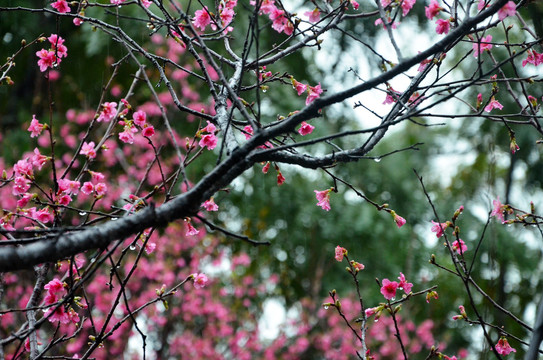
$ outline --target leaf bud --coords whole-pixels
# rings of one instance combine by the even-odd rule
[[[398,313],[401,309],[402,307],[401,303],[400,305],[399,305],[394,308],[394,314]]]

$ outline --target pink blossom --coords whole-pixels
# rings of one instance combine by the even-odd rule
[[[218,143],[217,137],[213,134],[206,134],[205,136],[204,134],[199,142],[199,144],[203,149],[203,147],[207,147],[208,150],[213,150],[217,145],[217,141]]]
[[[56,34],[52,34],[47,38],[51,45],[51,49],[59,59],[58,58],[58,63],[60,63],[60,58],[66,57],[67,55],[67,48],[64,44],[65,40],[61,37]]]
[[[401,92],[394,90],[392,87],[388,86],[387,89],[388,90],[387,93],[385,100],[383,103],[384,104],[391,104],[396,102],[398,97],[401,95]]]
[[[52,68],[57,59],[54,52],[43,49],[39,50],[41,51],[36,52],[36,55],[41,59],[37,61],[40,68],[41,73],[42,72],[46,72],[47,68]]]
[[[135,124],[141,127],[143,127],[146,122],[146,114],[143,110],[139,110],[133,113],[133,120]]]
[[[444,235],[444,230],[445,229],[449,226],[449,222],[441,223],[434,222],[433,220],[431,221],[433,225],[431,231],[436,233],[436,237],[438,238]]]
[[[495,216],[499,219],[500,219],[502,223],[505,221],[504,217],[505,205],[504,205],[500,202],[499,195],[496,200],[493,200],[493,209],[490,215],[491,216]]]
[[[277,174],[277,183],[279,186],[283,184],[285,180],[285,178],[280,171]]]
[[[94,191],[96,192],[97,196],[103,196],[106,194],[107,190],[107,185],[104,183],[99,183],[94,186]]]
[[[486,112],[490,112],[494,109],[499,109],[499,110],[503,109],[503,105],[498,102],[493,95],[490,102],[484,109]]]
[[[314,190],[316,197],[318,201],[317,206],[321,206],[321,208],[327,211],[331,210],[330,203],[330,199],[329,197],[332,190],[332,188],[327,190],[321,191]]]
[[[502,336],[499,340],[497,344],[495,346],[496,351],[501,355],[507,355],[512,352],[516,352],[516,349],[512,348],[509,344],[506,338]]]
[[[393,299],[396,295],[397,287],[398,289],[399,285],[396,281],[391,281],[387,279],[383,279],[382,284],[382,286],[380,290],[381,294],[388,300],[389,300]]]
[[[73,20],[73,24],[76,26],[80,26],[84,21],[83,19],[75,17]]]
[[[521,148],[518,145],[514,136],[512,136],[510,142],[510,150],[512,154],[515,154]]]
[[[194,276],[194,286],[196,289],[200,289],[205,287],[208,284],[209,280],[207,276],[205,274],[201,273],[199,274],[193,274]]]
[[[205,201],[201,206],[205,208],[207,212],[208,211],[218,211],[219,206],[215,203],[213,198],[209,198],[211,199]]]
[[[22,176],[16,176],[13,182],[12,194],[15,195],[22,195],[26,193],[30,187],[30,185],[31,181],[28,179]]]
[[[55,219],[54,218],[53,214],[49,213],[49,209],[48,208],[44,208],[37,211],[33,214],[33,218],[40,222],[45,224],[53,221]]]
[[[364,265],[353,260],[350,262],[353,267],[354,268],[356,272],[358,272],[364,269],[365,267]]]
[[[492,48],[492,44],[489,43],[493,40],[491,35],[487,35],[486,37],[481,38],[480,42],[477,42],[473,43],[474,58],[475,57],[476,58],[486,50],[490,50]]]
[[[94,190],[94,185],[90,182],[86,181],[81,188],[81,192],[87,195],[91,194]]]
[[[248,125],[244,127],[243,132],[244,130],[244,135],[247,141],[248,140],[252,137],[253,132],[253,128],[249,125]]]
[[[110,0],[110,3],[116,5],[120,5],[126,1],[124,0]]]
[[[41,154],[38,148],[35,148],[34,150],[34,154],[30,159],[32,166],[34,166],[38,168],[38,170],[41,170],[46,161],[49,159],[48,157]]]
[[[400,272],[400,276],[398,278],[400,281],[398,285],[399,288],[402,288],[405,293],[408,294],[410,293],[412,288],[413,284],[408,282],[407,281],[403,273]]]
[[[436,301],[439,297],[437,292],[433,290],[428,292],[427,291],[426,298],[426,302],[429,303],[432,298],[436,299]]]
[[[442,19],[438,19],[436,22],[437,26],[436,27],[436,33],[439,34],[446,34],[449,32],[450,28],[450,23],[449,19],[446,20]]]
[[[26,159],[24,160],[19,160],[13,167],[13,169],[16,175],[20,176],[24,176],[31,177],[33,174],[32,164]]]
[[[155,133],[154,127],[150,125],[144,127],[142,131],[142,135],[145,137],[150,137],[154,135]]]
[[[37,120],[34,114],[28,129],[28,130],[30,133],[31,131],[31,138],[36,137],[40,135],[44,128],[44,125],[40,123],[38,119]]]
[[[134,142],[134,134],[129,128],[128,130],[125,126],[125,130],[122,132],[118,134],[119,139],[124,143],[133,144]]]
[[[66,206],[70,204],[72,200],[72,199],[69,195],[65,194],[57,198],[57,203],[60,205]]]
[[[487,0],[478,0],[478,5],[477,7],[479,11],[485,8],[489,7],[489,2],[491,1]]]
[[[498,14],[499,20],[503,20],[507,17],[510,16],[514,16],[516,13],[516,4],[512,1],[508,1],[498,12]]]
[[[318,8],[316,8],[312,11],[309,11],[304,13],[304,15],[308,17],[310,22],[312,23],[316,23],[320,21],[320,12]]]
[[[427,64],[431,63],[432,61],[432,59],[426,59],[422,61],[421,62],[417,70],[419,71],[417,72],[421,72],[426,68]]]
[[[92,140],[91,142],[87,143],[88,142],[84,142],[81,148],[80,154],[83,155],[87,156],[90,159],[92,159],[96,157],[95,144]]]
[[[67,194],[73,194],[77,195],[79,191],[80,186],[80,182],[78,181],[72,181],[68,179],[61,179],[59,181],[58,179],[59,189],[60,192],[64,192]]]
[[[371,308],[366,308],[365,311],[365,315],[367,318],[379,312],[382,309],[379,307],[375,307]]]
[[[262,171],[264,174],[268,174],[267,173],[269,170],[270,166],[270,162],[268,162],[263,166]]]
[[[195,15],[192,20],[193,25],[198,28],[202,31],[204,31],[207,25],[211,24],[211,19],[207,6],[204,6],[204,8],[200,10],[195,11]]]
[[[542,63],[543,63],[543,54],[538,53],[534,50],[530,49],[531,50],[527,50],[528,56],[524,61],[523,59],[522,66],[524,67],[529,63],[535,66],[537,66]]]
[[[358,10],[359,6],[359,3],[357,1],[353,0],[349,0],[350,3],[354,10]]]
[[[60,306],[56,307],[52,307],[46,310],[43,317],[47,317],[50,322],[57,322],[57,321],[63,324],[67,324],[70,322],[70,318],[66,312],[65,311],[63,306]],[[54,311],[53,313],[53,309],[55,309]]]
[[[428,19],[431,20],[442,10],[443,10],[443,8],[439,6],[437,0],[431,0],[430,5],[425,7],[425,14]]]
[[[22,208],[26,207],[30,201],[33,197],[33,194],[29,193],[25,193],[22,198],[17,201],[17,207]]]
[[[313,87],[309,86],[309,94],[306,99],[306,105],[310,104],[312,102],[316,99],[319,98],[323,91],[321,88],[320,82],[317,86]]]
[[[150,0],[141,0],[142,3],[145,8],[149,8],[152,3],[152,1]]]
[[[465,311],[465,309],[463,305],[459,305],[460,315],[454,315],[452,319],[456,321],[457,320],[463,319],[467,319],[467,315]]]
[[[301,127],[298,129],[298,133],[303,136],[311,134],[314,129],[314,126],[311,125],[304,121],[301,123]]]
[[[408,14],[416,2],[416,0],[403,0],[401,3],[402,11],[402,15],[405,16]]]
[[[102,110],[99,116],[96,120],[98,122],[108,122],[115,117],[116,113],[117,103],[113,102],[106,102],[102,104]]]
[[[66,0],[58,0],[50,5],[60,13],[69,13],[70,11],[70,9]]]
[[[463,240],[460,239],[455,241],[450,245],[452,245],[452,249],[456,251],[459,254],[464,254],[468,249]]]
[[[235,14],[234,10],[229,8],[224,8],[220,10],[220,17],[222,22],[222,26],[226,26],[231,23]]]
[[[211,134],[214,134],[216,131],[216,126],[214,124],[207,120],[207,126],[202,129],[203,132],[207,132]]]
[[[293,87],[297,92],[298,95],[300,95],[306,91],[307,89],[307,85],[304,84],[295,80],[292,76],[291,78],[291,82]]]
[[[193,236],[198,234],[199,232],[199,230],[198,230],[192,225],[190,221],[188,221],[186,222],[187,226],[186,236]]]
[[[335,249],[335,257],[336,261],[341,262],[343,259],[344,255],[348,255],[346,254],[348,253],[346,249],[338,245]]]
[[[393,211],[391,211],[391,213],[395,222],[399,229],[400,228],[406,224],[406,220],[402,217],[398,215]]]
[[[59,280],[58,278],[54,278],[54,279],[47,283],[44,287],[44,289],[48,290],[50,293],[54,293],[55,294],[63,290],[64,290],[64,283]]]

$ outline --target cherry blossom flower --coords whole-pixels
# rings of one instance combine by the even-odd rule
[[[33,171],[31,163],[26,159],[24,160],[19,160],[13,167],[13,169],[16,175],[21,176],[25,176],[30,177],[33,175]]]
[[[391,104],[396,102],[398,97],[401,95],[401,92],[394,90],[391,86],[387,86],[387,94],[384,102],[382,103],[385,104]]]
[[[270,166],[270,162],[268,162],[263,166],[262,171],[264,174],[268,174],[267,173],[269,170]]]
[[[399,288],[402,288],[405,293],[408,294],[410,293],[412,288],[413,284],[408,282],[407,281],[403,273],[400,272],[400,276],[398,278],[400,281],[398,285]]]
[[[145,137],[150,137],[154,135],[155,133],[154,127],[150,125],[148,125],[144,127],[142,131],[142,135]]]
[[[53,221],[54,220],[54,216],[50,213],[48,208],[44,208],[34,212],[33,217],[36,220],[42,223],[46,224]]]
[[[141,0],[142,3],[145,8],[149,8],[152,3],[152,1],[150,0]]]
[[[344,255],[348,255],[346,254],[348,253],[346,249],[338,245],[335,249],[335,257],[336,261],[341,262],[343,259]]]
[[[529,63],[535,66],[537,66],[542,63],[543,63],[543,53],[538,53],[534,50],[530,49],[531,50],[527,50],[528,56],[524,61],[523,59],[522,66],[524,67]]]
[[[54,279],[47,283],[44,287],[44,289],[49,291],[51,293],[55,294],[63,290],[64,290],[64,283],[59,280],[58,278],[54,278]]]
[[[134,142],[134,133],[130,130],[132,129],[127,129],[125,126],[125,130],[122,132],[118,134],[119,139],[124,143],[131,144],[135,143]]]
[[[51,49],[59,59],[58,58],[58,63],[60,63],[60,58],[66,57],[67,55],[67,47],[64,45],[65,39],[64,39],[56,34],[52,34],[47,38],[51,45]]]
[[[213,134],[206,134],[205,136],[204,134],[199,142],[199,145],[202,147],[207,147],[208,150],[213,150],[217,145],[218,141],[217,137]]]
[[[476,58],[486,50],[490,50],[492,48],[492,44],[489,43],[493,40],[491,35],[487,35],[486,37],[481,38],[480,42],[477,42],[473,43],[474,58],[475,57]]]
[[[17,205],[19,208],[23,208],[27,206],[30,201],[33,197],[34,195],[30,193],[25,193],[22,198],[17,201]]]
[[[350,3],[354,10],[358,10],[359,6],[359,3],[357,1],[353,0],[349,0]]]
[[[501,203],[499,197],[499,195],[496,200],[493,200],[493,209],[490,215],[490,216],[494,216],[501,220],[502,223],[506,222],[505,221],[504,217],[504,213],[506,209],[506,206]]]
[[[201,206],[205,208],[207,212],[208,211],[218,211],[219,208],[217,204],[215,203],[213,198],[209,198],[211,199],[205,201]]]
[[[425,7],[425,14],[428,19],[431,20],[442,10],[443,10],[443,8],[439,6],[437,0],[431,0],[430,5]]]
[[[193,283],[195,288],[198,289],[204,288],[208,283],[209,281],[208,277],[205,274],[201,273],[199,274],[193,274],[194,278],[194,283]]]
[[[202,129],[203,132],[207,132],[211,134],[215,133],[216,131],[216,126],[214,124],[207,120],[207,126]]]
[[[396,295],[397,287],[398,289],[399,285],[396,281],[391,281],[388,279],[383,279],[382,284],[382,286],[380,290],[381,294],[388,300],[389,300],[393,299]]]
[[[99,116],[96,120],[98,122],[108,122],[115,117],[116,113],[117,103],[113,102],[106,102],[102,104],[102,110]]]
[[[450,245],[452,245],[452,249],[456,251],[459,254],[464,254],[468,249],[463,240],[460,239],[455,241]]]
[[[402,0],[401,3],[402,11],[402,15],[405,17],[410,11],[416,2],[416,0]]]
[[[436,22],[436,33],[439,34],[448,34],[448,33],[450,29],[450,19],[445,20],[443,19],[438,19]]]
[[[94,185],[90,182],[86,181],[81,188],[81,192],[87,195],[91,194],[94,190]]]
[[[81,148],[80,154],[83,155],[87,156],[90,159],[92,159],[96,157],[95,144],[92,140],[91,142],[87,143],[88,142],[84,142]]]
[[[58,0],[50,5],[60,13],[68,13],[71,11],[66,0]]]
[[[365,267],[364,265],[353,260],[352,259],[350,263],[355,270],[357,272],[358,272],[364,269]]]
[[[516,4],[512,1],[508,1],[498,12],[498,17],[500,21],[504,20],[506,17],[510,16],[514,16],[516,13]]]
[[[192,225],[190,221],[188,221],[186,222],[187,226],[186,236],[193,236],[198,234],[199,232],[199,230],[198,230]]]
[[[133,120],[135,124],[141,127],[142,127],[145,125],[146,121],[146,116],[147,116],[145,112],[141,110],[137,110],[139,111],[134,112],[133,116]]]
[[[499,340],[497,344],[495,346],[496,351],[501,355],[507,355],[512,352],[516,352],[516,349],[512,348],[509,344],[507,340],[503,335]]]
[[[329,197],[332,190],[332,188],[330,188],[330,189],[322,191],[313,190],[315,191],[316,197],[318,201],[317,206],[321,206],[321,208],[327,211],[331,210],[330,203],[330,199]]]
[[[311,103],[316,99],[319,98],[323,91],[321,88],[320,82],[317,86],[313,87],[309,86],[309,94],[306,99],[306,105],[310,104]]]
[[[36,56],[37,56],[41,59],[37,61],[40,68],[41,73],[42,72],[46,72],[47,68],[52,68],[57,59],[54,52],[43,49],[39,50],[41,51],[36,52]]]
[[[104,196],[107,192],[107,185],[104,183],[99,183],[94,186],[94,191],[96,192],[97,196]]]
[[[398,215],[393,211],[391,211],[391,215],[392,215],[395,222],[399,229],[400,228],[406,224],[406,220],[402,217]]]
[[[125,0],[110,0],[110,2],[111,4],[118,5],[118,6],[125,2]]]
[[[192,20],[193,25],[198,28],[202,31],[204,31],[207,25],[211,24],[211,19],[207,6],[204,6],[204,8],[200,10],[195,10],[195,15]]]
[[[30,186],[31,181],[25,177],[21,176],[16,176],[13,182],[12,194],[15,195],[22,195],[26,193],[30,187],[31,185]]]
[[[306,91],[307,89],[307,85],[304,84],[295,80],[292,76],[291,78],[291,82],[293,87],[297,92],[298,95],[300,95]]]
[[[277,174],[277,183],[279,186],[283,184],[286,179],[285,178],[280,171]]]
[[[315,127],[311,125],[304,121],[301,123],[301,127],[298,129],[298,133],[303,136],[311,134]]]
[[[304,15],[308,17],[310,22],[312,23],[316,23],[320,21],[320,12],[318,8],[316,8],[312,11],[309,11],[304,13]]]
[[[31,132],[31,138],[36,137],[40,135],[44,128],[44,125],[40,123],[38,119],[37,120],[34,114],[29,127],[27,130],[30,132]]]
[[[35,148],[34,150],[34,154],[30,159],[32,166],[34,166],[38,168],[38,170],[41,170],[46,161],[50,159],[50,158],[46,156],[41,154],[38,148]]]
[[[478,4],[477,9],[480,11],[485,8],[489,7],[489,0],[478,0]]]
[[[483,109],[487,112],[491,112],[494,109],[499,109],[499,110],[503,109],[503,105],[496,100],[494,96],[492,96],[490,103]]]
[[[71,321],[68,315],[65,311],[63,306],[59,306],[57,307],[52,307],[46,310],[43,317],[47,317],[50,322],[59,322],[63,324],[67,324]]]
[[[84,21],[83,19],[79,18],[77,18],[77,17],[73,19],[73,24],[76,26],[80,26]]]
[[[449,226],[449,222],[441,223],[434,222],[433,220],[431,221],[433,225],[431,229],[431,231],[436,233],[436,237],[439,238],[444,235],[444,229],[445,229]]]

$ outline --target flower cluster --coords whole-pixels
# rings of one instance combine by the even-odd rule
[[[413,284],[408,282],[407,281],[403,273],[400,272],[400,276],[397,278],[401,281],[397,282],[395,281],[391,281],[385,277],[382,282],[382,286],[380,290],[381,294],[388,300],[392,300],[396,295],[397,289],[402,289],[405,294],[410,294]]]
[[[147,115],[143,110],[139,110],[133,113],[133,120],[123,121],[119,121],[119,125],[124,126],[123,131],[118,134],[119,138],[122,142],[130,144],[134,144],[134,136],[141,128],[142,134],[144,137],[148,138],[154,135],[155,133],[154,127],[147,123]]]
[[[44,304],[50,307],[45,311],[44,316],[51,322],[59,322],[62,324],[67,324],[71,322],[77,324],[80,320],[79,316],[71,306],[66,309],[64,305],[54,305],[62,298],[61,294],[64,290],[65,284],[58,279],[55,278],[45,285],[44,288],[48,292],[44,298]]]
[[[39,57],[38,64],[41,72],[45,72],[48,68],[52,68],[56,67],[61,63],[61,59],[67,57],[67,48],[64,44],[65,40],[61,37],[55,34],[51,34],[47,39],[51,45],[49,49],[50,50],[42,49],[36,53],[36,56]]]
[[[207,126],[202,129],[198,131],[197,136],[201,137],[199,144],[202,148],[207,147],[208,150],[212,150],[217,146],[218,140],[216,136],[215,135],[216,129],[215,125],[207,121]]]

